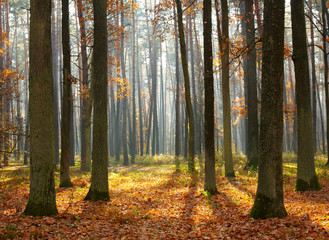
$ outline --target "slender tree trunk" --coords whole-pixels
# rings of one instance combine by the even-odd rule
[[[182,65],[184,78],[185,96],[185,101],[187,110],[188,120],[188,167],[190,172],[194,172],[195,171],[194,148],[194,117],[191,98],[190,89],[190,82],[188,68],[188,64],[186,48],[184,29],[182,17],[183,14],[180,0],[176,0],[177,11],[178,15],[178,24],[179,34],[180,46]]]
[[[121,35],[121,44],[120,53],[121,71],[121,75],[122,79],[124,82],[124,89],[122,92],[122,96],[123,100],[122,104],[123,108],[122,109],[122,144],[123,150],[124,164],[125,166],[129,165],[128,153],[127,144],[127,121],[128,101],[128,95],[127,86],[128,82],[126,78],[126,69],[124,55],[124,31]],[[121,10],[121,15],[120,13],[121,19],[121,28],[124,29],[124,10]],[[123,0],[121,0],[121,6],[123,9]]]
[[[70,148],[71,144],[70,139],[70,123],[72,115],[71,114],[71,106],[72,96],[71,91],[72,81],[70,61],[70,42],[69,19],[69,4],[68,0],[62,0],[62,34],[63,56],[63,101],[62,124],[61,138],[62,146],[61,150],[60,171],[60,187],[71,187],[72,185],[70,178],[69,172],[70,156]]]
[[[322,15],[323,33],[323,37],[322,35],[323,40],[323,44],[324,64],[324,74],[325,98],[326,108],[327,132],[327,156],[328,160],[327,161],[327,165],[329,165],[329,118],[329,101],[328,82],[328,64],[327,45],[327,40],[326,42],[327,34],[327,20],[329,19],[326,19],[326,2],[325,0],[321,0],[322,6]]]
[[[312,78],[312,116],[313,136],[314,153],[316,153],[318,149],[317,144],[317,103],[317,80],[316,76],[315,59],[314,37],[313,16],[312,0],[309,0],[309,8],[310,6],[309,16],[311,20],[310,27],[310,33],[311,41],[310,45],[311,51],[311,58]]]
[[[225,173],[225,177],[235,177],[233,166],[232,151],[231,124],[231,113],[230,98],[229,73],[230,69],[229,56],[229,32],[228,11],[228,7],[227,0],[221,0],[222,20],[222,33],[220,37],[220,46],[222,57],[221,55],[222,69],[222,91],[223,103],[224,141],[224,151]]]
[[[176,72],[175,70],[176,82],[176,86],[175,107],[175,160],[176,170],[179,170],[179,164],[180,166],[179,158],[181,145],[180,134],[180,85],[179,81],[180,75],[179,68],[178,41],[178,37],[175,33],[175,66]],[[174,25],[175,31],[177,33],[178,31],[177,27],[177,23],[178,22],[174,21]],[[174,5],[174,19],[176,19],[176,10]]]
[[[24,68],[25,80],[25,97],[26,95],[25,102],[26,100],[24,111],[25,109],[25,130],[24,149],[24,165],[27,165],[29,156],[30,146],[29,141],[30,143],[29,136],[29,113],[28,111],[29,105],[28,80],[29,82],[28,65],[28,61],[27,46],[28,44],[26,38],[25,33],[23,34],[24,48],[24,54],[25,64]],[[27,21],[26,25],[29,26],[29,11],[27,11]],[[27,0],[26,5],[26,9],[30,9],[29,8],[28,0]],[[2,65],[3,61],[0,58],[0,64]],[[0,70],[3,68],[0,66]],[[1,17],[1,12],[0,15]],[[0,25],[1,27],[1,22]]]
[[[245,17],[244,21],[246,21],[246,38],[248,49],[246,57],[247,61],[246,68],[247,72],[245,72],[246,76],[247,84],[247,105],[248,111],[247,116],[248,120],[247,123],[248,127],[247,134],[247,145],[248,161],[247,166],[249,167],[256,168],[258,165],[258,114],[257,89],[257,78],[256,69],[255,30],[254,23],[253,4],[253,0],[245,0]]]
[[[144,154],[144,145],[143,128],[143,106],[141,92],[141,82],[139,69],[141,68],[138,66],[137,66],[137,82],[138,92],[139,114],[139,128],[140,146],[140,155],[143,156]],[[138,39],[138,35],[137,38],[137,59],[139,59],[139,54]]]
[[[82,67],[82,96],[80,105],[80,131],[81,137],[80,135],[81,143],[81,171],[88,171],[86,164],[87,155],[86,154],[86,141],[87,143],[86,135],[87,115],[88,93],[89,89],[88,84],[88,61],[87,56],[86,39],[86,35],[85,22],[83,16],[83,12],[82,7],[83,9],[82,1],[78,0],[77,3],[78,12],[78,16],[80,28],[81,59]]]
[[[133,70],[132,77],[132,125],[132,129],[131,148],[131,164],[135,164],[136,146],[136,95],[136,90],[135,92],[136,84],[136,66],[135,59],[136,61],[135,54],[136,50],[134,49],[136,48],[135,43],[136,28],[135,23],[135,19],[134,0],[132,0],[132,18],[133,24],[132,43],[132,72]]]
[[[54,88],[54,115],[55,121],[54,119],[55,125],[54,124],[55,131],[55,161],[57,165],[59,162],[59,106],[58,85],[58,47],[56,33],[56,21],[55,10],[55,4],[54,0],[52,0],[52,7],[53,5],[52,12],[52,45],[53,59],[52,57],[53,63],[53,68]]]

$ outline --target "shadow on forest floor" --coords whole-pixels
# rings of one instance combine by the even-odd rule
[[[329,230],[329,208],[326,196],[329,196],[329,182],[321,180],[322,190],[318,192],[297,193],[293,191],[293,179],[286,179],[289,184],[285,184],[285,203],[289,216],[283,219],[254,220],[249,217],[257,184],[256,177],[241,173],[234,179],[229,180],[222,176],[217,175],[217,185],[219,194],[212,196],[203,196],[203,175],[190,175],[184,171],[177,173],[172,166],[140,166],[134,165],[126,167],[111,167],[109,177],[110,194],[111,200],[107,202],[95,202],[83,201],[90,184],[90,174],[81,173],[77,167],[71,169],[72,181],[75,187],[67,189],[56,187],[57,208],[60,214],[56,217],[29,217],[21,214],[27,202],[28,196],[28,170],[25,168],[21,170],[5,170],[2,174],[2,179],[0,191],[0,239],[13,238],[22,239],[26,238],[71,239],[98,239],[102,238],[117,239],[220,239],[228,238],[237,239],[303,239],[307,238],[316,239],[329,239],[328,228]]]

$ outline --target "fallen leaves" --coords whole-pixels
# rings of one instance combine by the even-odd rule
[[[241,171],[233,182],[218,174],[217,179],[219,194],[214,196],[206,196],[202,194],[203,188],[203,174],[191,177],[184,171],[176,173],[173,166],[141,167],[136,165],[129,168],[112,168],[109,177],[110,194],[111,200],[107,202],[96,202],[82,201],[88,190],[90,176],[82,173],[74,167],[72,173],[73,189],[56,188],[59,215],[54,217],[32,217],[23,215],[22,211],[26,205],[28,193],[28,169],[1,171],[0,194],[0,239],[14,238],[19,239],[39,238],[58,239],[191,239],[197,238],[202,239],[329,239],[328,228],[329,230],[329,184],[325,179],[321,178],[322,191],[300,193],[294,192],[295,174],[296,168],[290,167],[291,163],[285,170],[285,203],[289,216],[283,219],[277,219],[257,220],[249,218],[249,213],[252,206],[257,184],[256,175]],[[321,168],[322,174],[327,173],[329,169]]]

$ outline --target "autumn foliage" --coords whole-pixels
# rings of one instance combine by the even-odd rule
[[[284,185],[285,203],[289,216],[283,219],[254,220],[249,217],[249,213],[252,206],[257,184],[255,172],[242,170],[246,159],[242,156],[235,156],[235,163],[239,167],[235,181],[224,178],[221,160],[217,162],[217,186],[219,194],[211,197],[203,193],[203,171],[193,176],[188,175],[186,165],[180,173],[176,173],[173,165],[145,165],[147,160],[136,159],[141,165],[135,165],[127,167],[111,167],[109,177],[110,195],[112,199],[108,202],[96,202],[82,201],[88,190],[90,176],[74,168],[72,175],[73,189],[59,188],[56,180],[57,207],[59,211],[59,215],[55,217],[31,217],[21,214],[28,198],[28,169],[24,167],[8,167],[0,171],[0,239],[29,239],[33,238],[54,239],[99,239],[103,238],[112,239],[249,239],[329,239],[328,205],[329,195],[328,168],[322,167],[324,163],[324,158],[317,158],[317,169],[322,188],[322,191],[301,193],[294,191],[296,176],[296,163],[290,163],[296,156],[286,155],[284,167]],[[167,159],[174,160],[170,157],[160,156],[158,162],[170,164]]]

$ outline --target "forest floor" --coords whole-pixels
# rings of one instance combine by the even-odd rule
[[[60,174],[56,171],[56,185],[58,216],[52,217],[32,217],[23,215],[23,211],[28,199],[29,185],[28,167],[12,166],[0,170],[0,239],[34,239],[38,238],[47,239],[329,239],[329,168],[324,166],[325,158],[317,158],[317,173],[323,190],[307,192],[294,192],[296,177],[296,163],[284,163],[284,188],[285,206],[289,216],[283,219],[254,220],[248,216],[252,207],[257,185],[257,172],[243,170],[244,158],[236,158],[237,178],[228,180],[223,175],[223,167],[218,163],[217,174],[217,185],[219,194],[212,196],[203,195],[203,180],[204,176],[202,171],[191,177],[186,170],[186,166],[182,165],[181,173],[176,173],[174,165],[135,165],[127,167],[109,167],[109,185],[111,201],[107,202],[95,202],[83,201],[90,184],[90,174],[81,172],[77,167],[70,168],[74,188],[58,188]]]

